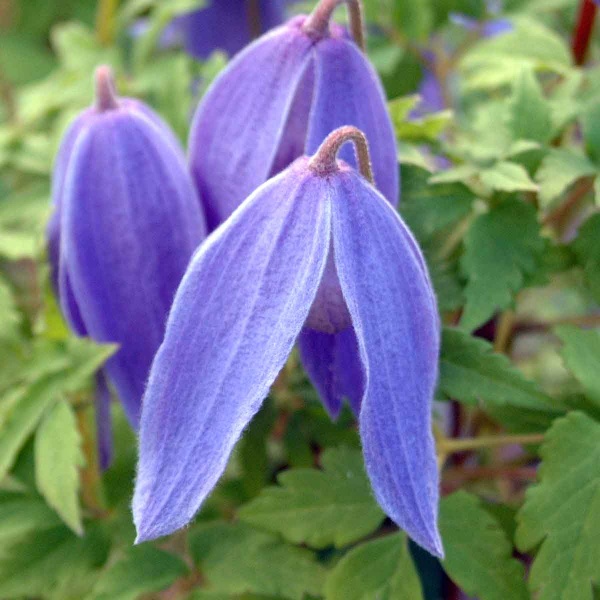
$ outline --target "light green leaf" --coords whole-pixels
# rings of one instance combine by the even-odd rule
[[[586,148],[590,156],[596,163],[600,165],[600,104],[596,98],[588,104],[582,116],[582,127]]]
[[[478,169],[474,165],[468,164],[464,164],[444,170],[432,176],[429,180],[431,184],[454,183],[468,183],[472,178],[478,174]]]
[[[440,504],[439,524],[445,552],[443,566],[448,575],[470,596],[475,596],[481,600],[526,600],[530,597],[526,589],[524,566],[517,560],[512,558],[512,546],[499,524],[482,506],[479,500],[466,492],[460,491],[444,498]]]
[[[543,94],[542,89],[534,72],[530,67],[524,67],[515,80],[509,105],[509,127],[515,140],[532,140],[542,143],[548,142],[552,135],[552,127],[550,107]]]
[[[388,102],[388,108],[391,119],[394,126],[396,128],[407,120],[412,110],[416,108],[420,101],[420,96],[416,94],[412,95],[409,95],[396,98]]]
[[[598,172],[598,168],[583,155],[571,149],[563,148],[552,149],[544,158],[536,174],[536,179],[539,184],[539,198],[543,206],[547,206],[562,195],[569,187],[579,179],[583,177],[594,175]]]
[[[5,343],[14,340],[18,335],[18,330],[20,323],[20,317],[12,295],[11,288],[0,279],[0,342]]]
[[[481,181],[484,185],[492,190],[506,192],[530,191],[534,192],[538,190],[538,187],[529,175],[523,166],[509,161],[500,161],[492,167],[485,169],[480,172],[480,177]]]
[[[551,410],[553,401],[539,389],[534,382],[529,380],[515,367],[505,355],[493,352],[493,346],[483,339],[474,337],[458,329],[444,328],[442,337],[439,388],[447,397],[471,404],[482,402],[498,405],[508,405],[539,410]]]
[[[63,400],[50,409],[43,419],[36,433],[35,444],[35,471],[37,488],[46,499],[49,505],[54,508],[68,526],[80,536],[83,532],[78,494],[79,488],[79,467],[85,462],[81,449],[81,441],[75,416],[69,403]]]
[[[528,489],[524,505],[517,515],[518,525],[516,535],[516,543],[520,550],[527,552],[541,545],[535,557],[529,580],[529,586],[539,600],[591,600],[595,597],[593,586],[597,588],[600,583],[600,498],[600,425],[580,412],[573,412],[558,420],[547,433],[541,449],[542,464],[538,473],[539,483]]]
[[[199,566],[210,587],[216,591],[237,594],[248,592],[281,597],[292,600],[302,600],[306,593],[317,596],[321,594],[325,576],[325,570],[315,562],[312,552],[288,545],[273,535],[256,530],[247,525],[216,522],[195,528],[190,536],[190,549],[192,557]]]
[[[585,281],[596,301],[600,303],[600,214],[595,214],[585,222],[580,229],[577,237],[572,244],[572,248],[584,270]]]
[[[567,367],[581,384],[589,398],[600,407],[600,331],[593,329],[585,330],[572,326],[565,325],[555,328],[555,332],[563,343],[561,354]]]
[[[452,122],[454,113],[450,110],[445,110],[427,115],[420,118],[403,121],[395,124],[396,135],[399,139],[411,142],[434,142]]]
[[[371,487],[364,471],[362,453],[357,450],[342,447],[327,449],[322,456],[323,470],[311,469],[292,469],[281,473],[278,478],[280,486],[265,488],[259,497],[242,507],[238,514],[241,520],[279,534],[293,543],[303,543],[316,548],[324,548],[331,545],[343,547],[364,537],[376,529],[384,519],[384,515],[373,498]]]
[[[408,550],[406,537],[399,533],[359,545],[346,554],[331,572],[325,585],[325,600],[390,600],[403,599],[418,600],[423,597],[420,581]]]
[[[465,238],[465,252],[461,261],[461,268],[469,280],[465,289],[466,305],[460,323],[461,327],[470,331],[483,324],[498,311],[508,308],[513,301],[515,293],[525,286],[526,278],[535,272],[544,248],[544,242],[540,235],[540,229],[534,207],[514,199],[509,199],[498,205],[485,214],[479,216],[472,224]]]
[[[128,548],[124,555],[110,565],[101,576],[90,596],[90,600],[135,600],[142,595],[160,591],[168,587],[177,579],[188,574],[188,569],[182,559],[175,555],[146,544]]]

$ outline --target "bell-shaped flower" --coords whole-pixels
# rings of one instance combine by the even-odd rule
[[[232,56],[261,34],[281,24],[285,17],[285,7],[289,0],[209,0],[206,6],[183,14],[175,18],[165,30],[161,40],[167,45],[182,45],[189,54],[200,59],[206,59],[214,50],[222,50]]]
[[[99,67],[96,73],[97,96],[95,105],[82,113],[74,122],[64,137],[56,162],[53,179],[53,197],[54,211],[47,230],[52,275],[65,318],[76,334],[88,336],[99,342],[117,343],[121,346],[104,368],[121,400],[131,424],[137,428],[142,395],[153,357],[162,340],[167,315],[175,292],[193,252],[206,233],[203,211],[186,167],[182,149],[164,122],[140,101],[115,97],[109,68]],[[99,379],[97,412],[101,456],[108,456],[107,391],[103,381]]]
[[[387,514],[422,546],[440,557],[442,550],[437,528],[438,476],[431,425],[431,403],[437,376],[440,328],[434,293],[420,249],[398,214],[369,181],[336,156],[346,140],[355,140],[361,170],[368,178],[370,167],[365,136],[353,127],[343,127],[330,134],[313,158],[300,157],[287,169],[258,188],[200,248],[192,260],[175,297],[164,339],[155,359],[144,398],[140,432],[140,453],[133,509],[139,542],[170,533],[189,522],[220,478],[236,441],[259,408],[297,340],[306,369],[333,418],[338,414],[343,398],[348,398],[358,418],[366,466],[376,497]]]
[[[330,22],[333,11],[341,0],[321,0],[311,15],[297,17],[260,38],[235,57],[214,82],[198,107],[191,130],[189,154],[192,171],[206,208],[208,228],[212,230],[227,218],[252,191],[304,154],[312,155],[327,135],[339,126],[354,125],[364,132],[371,146],[374,176],[377,187],[394,206],[398,200],[398,164],[395,137],[379,78],[359,46],[363,43],[359,0],[349,0],[353,41],[345,28]],[[343,148],[342,158],[354,166],[354,157],[350,148]]]

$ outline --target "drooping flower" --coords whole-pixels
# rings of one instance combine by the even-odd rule
[[[189,54],[200,59],[206,59],[214,50],[222,50],[232,56],[261,34],[279,25],[284,21],[286,0],[209,0],[208,5],[201,8],[178,16],[164,29],[163,40],[168,45],[182,45]]]
[[[133,509],[139,542],[170,533],[189,522],[223,473],[234,444],[258,409],[295,343],[299,342],[302,359],[330,414],[335,418],[346,396],[358,417],[367,471],[377,499],[389,516],[431,553],[441,556],[442,548],[437,529],[438,477],[431,427],[431,402],[437,375],[439,324],[436,303],[423,257],[412,236],[390,203],[364,178],[337,156],[344,141],[355,140],[361,171],[368,176],[370,168],[366,139],[355,127],[344,127],[329,135],[314,157],[301,157],[280,174],[261,185],[201,247],[190,263],[171,309],[164,340],[153,363],[143,405],[140,435],[140,455]]]
[[[353,125],[364,131],[371,145],[375,183],[384,196],[394,205],[398,202],[398,164],[395,137],[378,76],[358,46],[350,37],[346,29],[330,22],[333,11],[340,0],[321,0],[311,15],[297,17],[262,37],[237,56],[213,83],[197,110],[190,135],[190,162],[197,186],[206,206],[208,229],[213,229],[226,219],[254,189],[304,154],[313,154],[326,136],[338,126]],[[362,29],[358,0],[350,1],[353,36],[362,44]],[[342,150],[342,159],[354,165],[354,156],[348,147]]]
[[[82,113],[74,122],[65,136],[57,158],[53,179],[54,212],[48,227],[48,242],[54,282],[65,317],[75,334],[88,336],[99,342],[119,343],[120,349],[107,362],[105,369],[121,400],[131,424],[137,428],[142,395],[152,359],[163,337],[165,322],[173,297],[190,257],[206,233],[202,209],[190,177],[187,173],[183,153],[173,134],[157,115],[139,101],[114,96],[110,69],[100,66],[96,73],[97,96],[95,105]],[[100,379],[97,406],[100,454],[107,456],[107,391]]]

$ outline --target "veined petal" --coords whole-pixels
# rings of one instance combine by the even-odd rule
[[[322,39],[315,47],[316,73],[315,95],[309,125],[306,154],[312,155],[330,132],[341,126],[352,125],[363,131],[369,143],[375,182],[377,187],[393,206],[397,206],[399,198],[399,168],[395,136],[387,110],[382,86],[373,68],[354,42],[338,37]],[[347,145],[341,149],[339,157],[355,167],[356,161],[352,145]]]
[[[95,405],[96,423],[96,431],[99,465],[102,470],[106,470],[111,464],[113,456],[112,426],[111,411],[111,396],[106,377],[102,371],[98,371],[96,375]]]
[[[169,319],[165,338],[153,364],[143,406],[140,440],[140,457],[133,508],[139,541],[152,539],[172,532],[188,523],[222,474],[234,444],[259,407],[290,352],[312,304],[325,266],[330,240],[330,204],[322,193],[322,179],[306,176],[305,159],[299,159],[289,169],[260,187],[200,249],[192,261],[177,293]]]
[[[295,95],[310,56],[311,40],[296,27],[282,26],[253,43],[235,58],[215,81],[200,105],[194,118],[190,135],[190,163],[198,189],[206,207],[208,226],[212,230],[228,217],[246,197],[268,178],[270,173]]]
[[[438,474],[431,425],[431,406],[437,375],[440,330],[435,300],[422,257],[411,235],[394,210],[373,187],[355,173],[347,171],[335,179],[337,197],[332,198],[332,229],[334,256],[341,285],[352,319],[366,373],[366,388],[359,419],[366,465],[377,499],[386,512],[418,543],[440,557],[443,551],[437,528]]]
[[[164,326],[174,293],[182,277],[190,257],[204,234],[203,216],[191,180],[185,171],[183,158],[159,128],[143,115],[115,111],[86,129],[77,142],[70,161],[62,201],[59,287],[62,307],[68,309],[72,304],[77,307],[87,335],[98,341],[121,343],[119,351],[107,362],[106,369],[124,405],[132,426],[137,427],[141,399],[153,356],[162,341]]]
[[[360,359],[356,335],[352,326],[340,332],[331,334],[304,328],[298,339],[301,360],[310,379],[317,390],[322,401],[330,416],[335,420],[339,415],[344,397],[348,399],[355,414],[359,415],[361,402],[364,392],[364,380],[363,367]]]

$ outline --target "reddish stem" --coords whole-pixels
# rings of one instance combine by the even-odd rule
[[[593,0],[582,0],[579,11],[578,17],[573,36],[572,49],[573,54],[576,65],[583,65],[587,54],[597,12],[597,7]]]
[[[95,74],[96,104],[96,108],[100,111],[115,110],[119,105],[114,86],[114,82],[111,67],[104,65],[97,67]]]
[[[346,3],[349,16],[349,23],[352,36],[357,45],[364,51],[365,45],[362,10],[362,5],[360,0],[320,0],[320,1],[305,21],[303,27],[305,32],[314,34],[321,38],[328,30],[330,21],[333,13],[337,6],[343,2]]]

